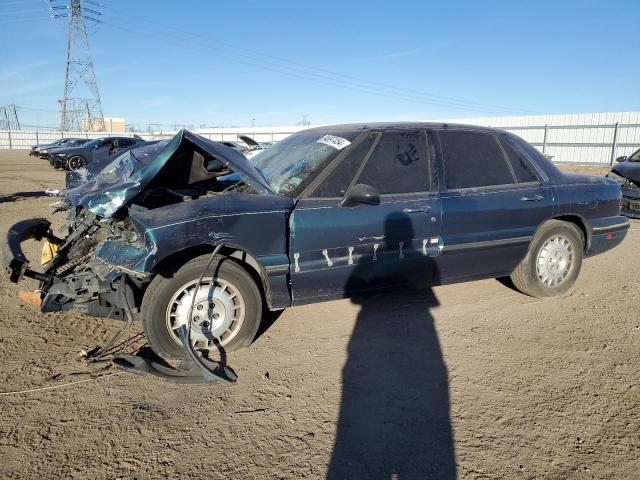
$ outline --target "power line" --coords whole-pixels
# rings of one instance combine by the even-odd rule
[[[283,74],[314,81],[322,80],[321,84],[331,81],[333,86],[345,87],[347,84],[361,90],[355,90],[376,95],[382,94],[405,100],[417,101],[421,103],[487,112],[534,113],[534,111],[451,98],[399,87],[379,82],[367,80],[341,73],[262,53],[192,32],[187,32],[166,24],[139,17],[143,21],[149,24],[161,28],[150,32],[166,38],[168,29],[173,30],[187,36],[203,38],[207,43],[199,42],[201,46],[212,49],[212,42],[217,44],[212,53],[232,61],[262,68],[269,66],[271,71],[276,71]],[[242,56],[244,60],[223,56],[220,45],[228,45],[222,48],[230,54]],[[140,25],[136,23],[135,30],[129,30],[135,33],[140,31]],[[110,26],[128,30],[120,25],[109,24]],[[180,40],[196,44],[194,40],[179,39]],[[238,54],[237,49],[248,53]],[[264,60],[265,56],[274,60]],[[109,6],[110,10],[119,10]],[[130,12],[126,13],[131,16]]]
[[[348,82],[314,73],[302,71],[300,69],[290,68],[262,60],[254,61],[246,58],[240,58],[227,53],[222,53],[219,49],[195,40],[187,40],[164,31],[151,30],[143,28],[137,25],[134,30],[129,28],[104,21],[105,25],[118,29],[138,34],[143,33],[149,33],[165,39],[169,38],[189,48],[198,48],[213,56],[226,59],[233,62],[247,65],[301,79],[358,92],[389,98],[430,105],[435,105],[461,109],[469,111],[500,113],[505,113],[505,111],[496,109],[492,110],[475,106],[459,105],[443,100],[428,100],[412,94],[397,93],[386,91],[376,87],[358,84],[354,82]]]

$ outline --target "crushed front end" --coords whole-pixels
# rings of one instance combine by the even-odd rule
[[[123,319],[127,309],[132,314],[138,313],[146,287],[151,280],[158,247],[148,230],[161,224],[172,215],[184,219],[186,215],[197,217],[212,212],[211,201],[241,190],[270,193],[268,183],[242,155],[224,146],[183,130],[168,142],[151,143],[129,151],[106,163],[68,176],[66,189],[59,193],[61,199],[52,205],[55,213],[66,215],[64,225],[54,233],[48,220],[40,218],[21,221],[9,229],[3,245],[4,263],[9,279],[16,284],[26,277],[39,280],[40,305],[43,312],[76,310],[87,315]],[[23,252],[21,243],[30,239],[42,241],[41,269],[35,269]],[[216,238],[207,236],[213,232],[202,232],[196,239],[206,243],[216,243]],[[166,250],[180,247],[166,240]],[[142,227],[136,218],[141,216],[147,218]],[[186,205],[188,213],[183,212],[179,205]],[[197,199],[209,201],[192,202]]]
[[[624,215],[630,218],[640,219],[640,181],[628,177],[619,172],[614,169],[607,174],[607,177],[617,181],[621,186],[622,193],[621,210],[622,215]]]
[[[125,271],[103,261],[96,256],[96,249],[107,241],[116,240],[125,241],[133,250],[138,243],[137,233],[127,225],[126,220],[100,218],[88,210],[77,210],[64,200],[56,203],[56,211],[67,211],[67,223],[61,229],[67,233],[62,239],[52,231],[50,222],[45,219],[32,219],[19,222],[9,229],[3,246],[5,266],[10,280],[18,284],[24,277],[39,280],[40,303],[42,312],[66,311],[73,310],[93,316],[124,319],[124,307],[130,307],[134,314],[137,310],[139,292],[143,291],[145,284],[145,275]],[[21,243],[30,239],[42,241],[41,269],[34,269],[22,251]],[[120,282],[124,274],[126,280]]]

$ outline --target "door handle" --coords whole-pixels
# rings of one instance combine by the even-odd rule
[[[407,208],[403,209],[403,213],[409,214],[420,213],[430,213],[431,211],[431,207],[427,206],[420,206],[422,207],[414,208],[415,209]]]
[[[544,197],[540,195],[534,195],[529,197],[525,196],[521,197],[521,201],[526,201],[524,202],[531,201],[540,201],[544,199]]]

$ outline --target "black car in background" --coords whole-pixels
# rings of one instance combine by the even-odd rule
[[[39,156],[40,152],[41,149],[58,146],[70,139],[68,139],[62,138],[46,144],[41,144],[33,145],[31,148],[29,155],[32,156]]]
[[[10,228],[3,247],[9,280],[17,283],[25,276],[40,280],[41,309],[45,312],[73,310],[90,315],[124,319],[139,314],[150,347],[163,358],[184,356],[179,330],[191,324],[190,339],[195,348],[235,350],[250,344],[256,335],[264,308],[272,310],[350,296],[391,286],[446,284],[485,278],[510,277],[517,289],[536,298],[564,294],[576,280],[584,258],[606,252],[624,240],[630,221],[620,215],[621,187],[616,181],[602,177],[563,173],[531,145],[511,133],[479,127],[436,123],[376,123],[319,127],[295,133],[250,160],[233,149],[183,130],[171,140],[137,148],[120,155],[91,179],[63,192],[54,209],[67,212],[68,235],[63,239],[52,235],[50,221],[40,218],[24,220]],[[37,271],[32,269],[19,244],[30,237],[41,240],[56,253]]]
[[[622,214],[628,217],[633,218],[640,219],[640,149],[629,156],[623,156],[616,159],[617,164],[613,166],[607,177],[612,179],[621,184],[623,198],[622,199]]]
[[[60,148],[50,155],[49,160],[50,164],[55,168],[61,168],[67,170],[76,170],[93,163],[102,161],[110,157],[116,158],[119,155],[143,143],[143,139],[139,137],[102,137],[90,141],[81,146],[73,147]]]
[[[38,156],[43,159],[47,159],[59,149],[78,147],[88,143],[92,139],[80,138],[69,138],[56,145],[48,146],[44,146],[40,148],[38,152]]]

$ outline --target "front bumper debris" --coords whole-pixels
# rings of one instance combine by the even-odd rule
[[[20,282],[25,277],[32,278],[43,281],[50,278],[46,275],[29,268],[29,261],[24,254],[21,247],[21,243],[30,239],[34,239],[39,241],[45,238],[49,239],[53,242],[60,242],[50,231],[51,224],[48,220],[41,218],[37,218],[22,221],[15,224],[8,231],[2,247],[3,253],[3,261],[5,269],[11,282],[16,283]]]

